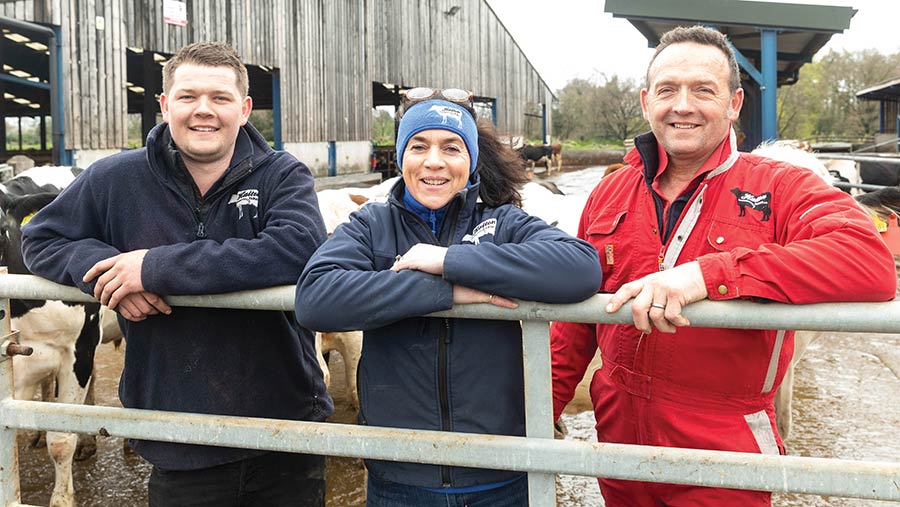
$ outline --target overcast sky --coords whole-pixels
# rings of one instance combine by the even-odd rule
[[[487,0],[528,58],[552,89],[558,90],[573,78],[596,78],[604,74],[638,78],[642,77],[652,52],[647,46],[646,39],[627,21],[604,12],[605,0]],[[900,0],[794,0],[793,3],[849,6],[858,10],[846,32],[834,36],[822,51],[826,52],[831,49],[855,51],[860,49],[873,48],[885,53],[900,52],[900,39],[897,35],[897,28],[900,21]]]

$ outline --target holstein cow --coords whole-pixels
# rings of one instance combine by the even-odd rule
[[[551,162],[555,162],[557,171],[561,171],[562,151],[562,143],[551,143]]]
[[[359,408],[358,394],[356,388],[357,369],[362,347],[362,333],[358,331],[338,333],[316,333],[316,349],[318,361],[324,375],[326,386],[330,386],[330,373],[327,357],[331,351],[337,351],[344,361],[345,383],[353,408]],[[371,198],[367,195],[371,193],[373,198],[378,198],[380,193],[386,186],[382,184],[371,189],[330,189],[319,191],[317,195],[320,212],[323,217],[326,227],[326,232],[330,236],[339,225],[348,221],[350,214],[357,210]]]
[[[532,174],[536,163],[544,160],[548,174],[551,170],[551,161],[553,154],[553,148],[548,145],[525,145],[519,152],[525,161],[529,162],[531,172]]]
[[[57,401],[65,403],[83,403],[92,376],[94,355],[101,338],[99,303],[78,304],[38,300],[11,300],[12,328],[20,330],[19,343],[34,349],[32,356],[14,356],[13,361],[15,396],[20,399],[32,399],[36,389],[46,379],[56,379]],[[21,254],[21,227],[36,212],[51,201],[80,171],[66,167],[37,167],[24,172],[0,187],[0,264],[6,265],[12,274],[28,274]],[[51,507],[68,507],[74,505],[74,490],[72,478],[72,460],[76,448],[77,436],[73,434],[47,432],[48,452],[55,468],[55,484],[50,503]]]

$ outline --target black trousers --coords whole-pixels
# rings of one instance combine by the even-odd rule
[[[169,471],[153,468],[148,483],[149,507],[325,507],[325,460],[324,456],[271,452],[237,462],[202,469],[183,471]]]

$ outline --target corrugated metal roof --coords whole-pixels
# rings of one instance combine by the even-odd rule
[[[900,102],[900,78],[899,78],[883,83],[874,86],[857,92],[856,96],[863,100],[868,100],[887,101]]]
[[[606,0],[605,11],[629,21],[646,37],[650,46],[655,47],[663,33],[678,26],[701,24],[715,27],[727,36],[734,46],[746,57],[758,65],[761,46],[760,29],[777,29],[778,84],[793,84],[802,65],[811,61],[813,56],[830,40],[831,36],[849,28],[850,22],[857,10],[851,7],[812,5],[734,0],[674,0],[663,2],[656,0]]]

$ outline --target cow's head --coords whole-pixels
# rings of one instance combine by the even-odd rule
[[[57,196],[59,192],[46,192],[23,196],[17,196],[5,194],[0,194],[0,264],[8,267],[10,273],[19,274],[27,274],[28,272],[23,261],[21,227],[26,220],[49,203]]]

